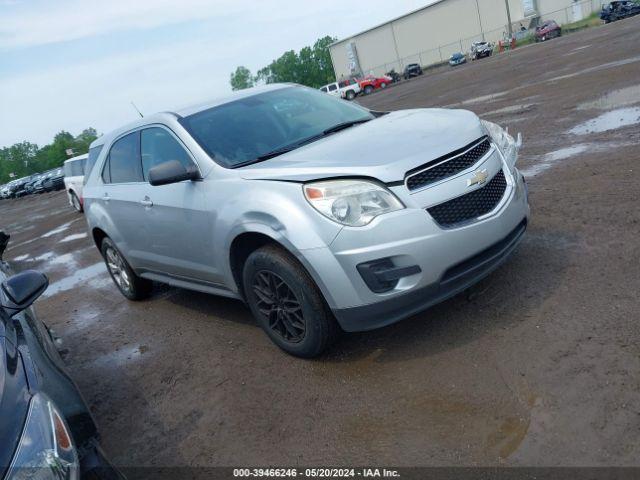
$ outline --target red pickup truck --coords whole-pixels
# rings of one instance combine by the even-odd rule
[[[372,76],[370,75],[358,80],[361,90],[365,94],[369,94],[375,90],[379,89],[383,89],[393,82],[392,81],[391,77],[386,76],[378,77]]]

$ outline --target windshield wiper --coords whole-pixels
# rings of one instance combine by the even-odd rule
[[[359,124],[366,123],[372,119],[364,119],[353,121],[341,123],[328,128],[323,131],[323,135],[329,135],[351,127]]]
[[[366,123],[372,119],[362,119],[357,121],[344,122],[325,129],[321,134],[315,135],[289,145],[283,146],[261,155],[251,160],[236,164],[231,168],[236,168],[245,166],[270,159],[294,150],[304,145],[315,141],[319,139],[332,134],[359,124]]]
[[[261,155],[257,157],[253,160],[251,162],[267,160],[283,154],[291,151],[299,147],[299,143],[294,144],[278,148],[274,150]]]

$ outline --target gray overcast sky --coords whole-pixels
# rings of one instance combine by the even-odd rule
[[[305,0],[109,0],[0,0],[0,147],[24,140],[46,145],[60,129],[76,134],[90,125],[102,133],[136,118],[130,103],[133,99],[143,112],[151,113],[214,97],[229,90],[229,74],[239,65],[244,65],[255,71],[288,50],[310,45],[319,37],[331,35],[341,38],[433,2],[433,0],[369,0],[365,3],[340,0],[309,1]]]

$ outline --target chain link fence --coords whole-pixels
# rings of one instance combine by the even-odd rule
[[[365,74],[380,76],[392,70],[401,73],[408,64],[420,64],[424,69],[448,62],[451,55],[458,52],[468,54],[473,42],[485,41],[497,44],[501,41],[509,44],[509,37],[506,24],[503,28],[488,31],[484,31],[477,35],[461,39],[451,43],[441,45],[436,48],[415,53],[415,54],[403,57],[395,61],[373,67],[363,68]],[[595,13],[599,13],[601,9],[603,0],[586,0],[562,9],[546,12],[540,12],[537,17],[516,22],[511,26],[516,40],[521,41],[534,35],[536,25],[548,20],[554,20],[562,26],[578,22],[586,19]]]

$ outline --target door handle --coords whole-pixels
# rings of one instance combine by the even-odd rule
[[[102,201],[108,202],[110,199],[109,195],[107,194],[109,193],[104,193],[102,199],[104,200]]]
[[[144,199],[140,201],[140,204],[146,207],[151,207],[153,206],[153,202],[147,197],[144,198]]]

